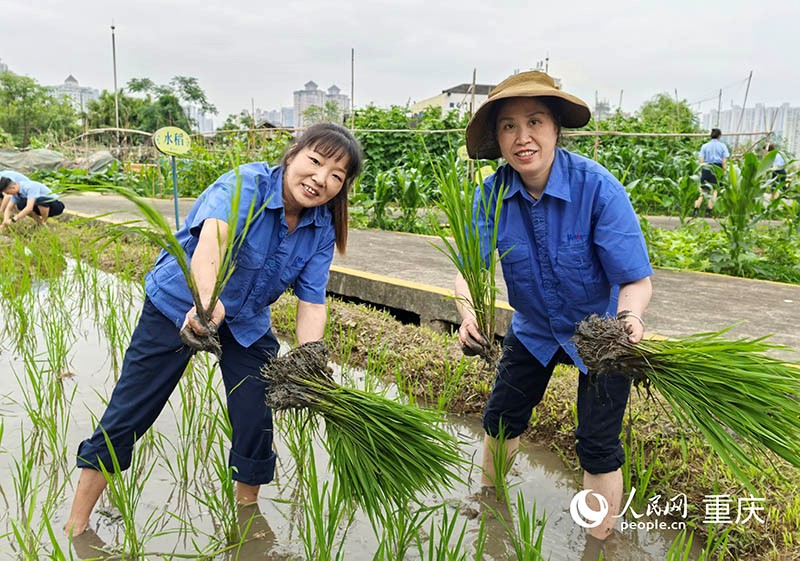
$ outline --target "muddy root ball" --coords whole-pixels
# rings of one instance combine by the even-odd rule
[[[185,345],[194,351],[205,351],[213,354],[220,358],[222,351],[218,335],[215,329],[211,325],[205,335],[197,335],[187,324],[180,332],[181,339]]]
[[[646,364],[640,355],[634,351],[634,346],[628,339],[628,334],[623,320],[610,317],[601,317],[594,314],[578,323],[572,339],[576,346],[578,353],[592,376],[604,375],[611,373],[619,373],[627,375],[638,385],[649,386],[649,381],[646,375]]]
[[[328,361],[328,349],[323,341],[315,341],[298,346],[282,356],[276,358],[262,368],[262,374],[267,381],[269,387],[266,398],[266,404],[270,407],[277,410],[285,409],[310,408],[316,403],[315,395],[320,386],[333,387],[334,383],[327,365]]]

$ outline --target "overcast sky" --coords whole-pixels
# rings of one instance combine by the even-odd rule
[[[0,58],[16,73],[29,76],[48,86],[62,83],[70,73],[83,85],[113,90],[110,24],[116,24],[117,70],[120,87],[133,77],[148,77],[160,84],[177,75],[195,76],[219,110],[214,122],[219,123],[229,114],[254,105],[267,110],[292,105],[292,92],[311,79],[325,90],[333,83],[350,94],[350,49],[355,48],[355,102],[358,107],[371,102],[383,106],[421,100],[460,83],[469,82],[475,67],[478,83],[495,84],[517,69],[528,70],[549,55],[549,72],[563,81],[564,89],[594,104],[595,92],[616,107],[623,89],[622,109],[632,111],[660,91],[693,102],[708,100],[693,108],[703,111],[716,107],[718,89],[723,88],[723,109],[743,102],[748,72],[754,72],[747,106],[755,103],[800,105],[800,74],[798,70],[800,1],[776,0],[763,6],[741,0],[599,1],[467,0],[449,2],[430,0],[321,1],[189,0],[71,0],[0,0]]]

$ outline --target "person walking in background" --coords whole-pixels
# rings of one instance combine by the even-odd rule
[[[64,205],[54,193],[44,184],[30,180],[15,181],[10,177],[1,177],[0,182],[0,190],[3,194],[3,221],[0,225],[0,229],[5,229],[11,224],[28,215],[39,225],[43,224],[48,218],[60,215],[64,210]],[[12,217],[14,207],[19,212]]]
[[[541,400],[557,363],[575,364],[578,368],[576,451],[584,471],[583,486],[603,496],[609,505],[607,517],[589,534],[604,541],[612,532],[623,496],[622,466],[626,458],[619,436],[632,382],[623,372],[591,379],[571,340],[577,323],[592,314],[615,315],[624,321],[632,344],[638,343],[644,335],[643,314],[650,300],[652,269],[641,229],[624,187],[612,174],[596,162],[559,148],[561,127],[580,128],[590,120],[590,110],[584,101],[559,89],[549,75],[534,70],[514,75],[500,83],[471,119],[466,132],[468,154],[475,159],[495,159],[502,156],[506,162],[482,183],[483,194],[477,200],[496,200],[495,192],[503,185],[507,188],[497,226],[497,245],[514,317],[503,341],[503,353],[497,367],[493,388],[484,411],[483,485],[492,486],[495,479],[493,456],[503,432],[508,459],[513,456],[529,423],[533,407]],[[468,302],[469,292],[461,274],[456,277],[456,300],[462,322],[457,333],[462,346],[479,350],[483,337]],[[494,210],[484,213],[478,205],[475,221],[486,240],[494,228]]]
[[[710,136],[712,138],[701,147],[699,155],[699,160],[702,165],[700,183],[701,194],[695,202],[694,207],[693,216],[697,216],[701,205],[704,199],[707,199],[707,207],[705,213],[705,217],[711,217],[713,208],[718,194],[716,187],[718,183],[717,174],[714,167],[725,169],[730,155],[728,148],[724,143],[719,140],[722,135],[720,128],[712,128]]]

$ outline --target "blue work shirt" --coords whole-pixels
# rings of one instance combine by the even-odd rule
[[[582,372],[586,371],[572,340],[576,324],[591,314],[616,314],[618,286],[650,276],[653,272],[640,226],[623,186],[604,168],[593,161],[557,148],[547,184],[540,198],[535,201],[526,190],[519,174],[509,165],[503,165],[483,183],[486,200],[491,201],[491,192],[502,185],[508,186],[499,220],[497,245],[506,284],[509,302],[514,309],[511,325],[516,336],[543,366],[548,364],[559,348],[563,348]],[[479,228],[487,235],[493,229],[493,216],[488,217],[476,207]]]
[[[729,158],[730,156],[728,148],[725,144],[717,139],[713,139],[702,145],[700,152],[700,156],[703,160],[703,163],[722,165],[723,160]]]
[[[235,262],[233,272],[219,297],[226,309],[225,320],[237,341],[247,348],[265,334],[270,328],[270,306],[291,285],[300,300],[311,303],[321,304],[325,302],[325,293],[335,242],[332,213],[325,206],[308,208],[303,213],[295,230],[290,235],[284,216],[282,193],[283,167],[270,168],[264,163],[250,163],[238,167],[241,198],[238,214],[237,235],[241,233],[251,206],[257,214],[240,245],[234,246]],[[155,306],[178,327],[182,326],[187,312],[194,305],[185,279],[174,257],[163,250],[145,281],[146,293]],[[217,219],[230,224],[232,202],[237,183],[236,170],[223,175],[200,195],[188,215],[184,225],[175,235],[190,258],[197,246],[202,225],[206,219]]]
[[[58,198],[48,187],[41,183],[30,180],[18,181],[19,187],[19,191],[12,199],[16,204],[21,198],[34,201],[40,198],[45,198],[49,200],[57,200]]]
[[[28,177],[21,173],[11,170],[0,170],[0,178],[7,177],[16,183],[20,183],[24,181],[30,181]]]

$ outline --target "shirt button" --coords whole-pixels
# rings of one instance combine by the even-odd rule
[[[279,232],[279,238],[284,238],[286,234],[286,232],[282,230],[282,231]]]
[[[273,259],[269,259],[267,262],[267,264],[268,268],[273,269],[275,268],[276,264],[275,260]]]

